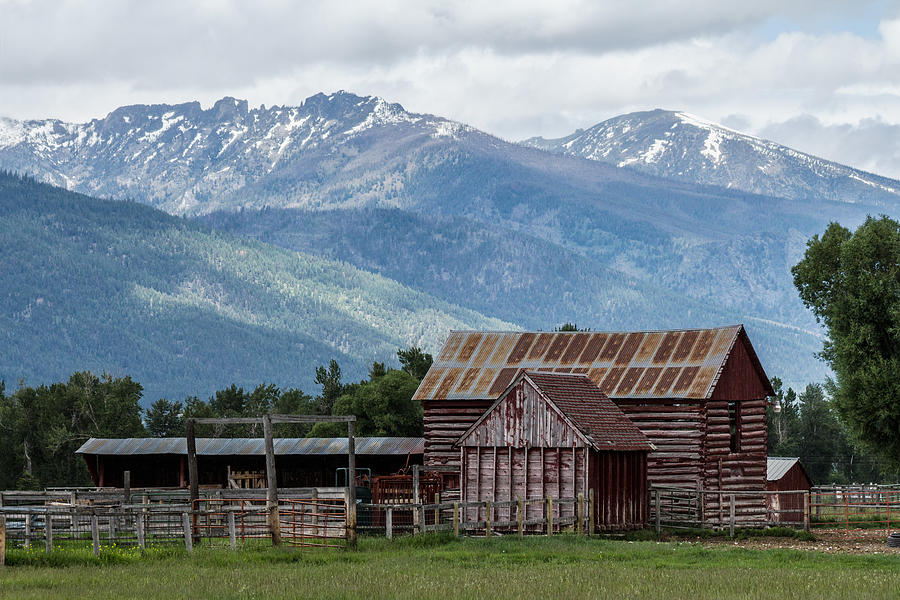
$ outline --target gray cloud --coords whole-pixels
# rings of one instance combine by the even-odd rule
[[[834,161],[886,176],[900,179],[900,125],[885,122],[879,118],[866,118],[855,124],[844,124],[826,125],[812,115],[803,115],[783,122],[770,124],[759,131],[759,135],[797,149]]]

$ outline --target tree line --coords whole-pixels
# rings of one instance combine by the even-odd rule
[[[415,346],[397,351],[401,369],[387,368],[384,363],[374,362],[366,380],[344,383],[340,367],[335,360],[316,369],[316,381],[321,387],[321,393],[314,397],[296,388],[281,389],[272,383],[262,383],[251,391],[232,385],[216,392],[206,400],[193,396],[181,401],[158,399],[145,409],[141,408],[142,386],[128,376],[95,375],[89,372],[76,372],[65,382],[30,387],[22,385],[8,394],[4,382],[0,381],[0,489],[40,489],[51,486],[92,485],[84,460],[74,452],[89,438],[166,437],[184,437],[184,419],[204,417],[255,417],[268,413],[293,414],[351,414],[357,417],[357,436],[421,436],[423,432],[422,407],[411,398],[432,362],[432,356]],[[281,437],[332,437],[346,435],[346,429],[337,430],[333,424],[321,423],[316,425],[278,424],[275,433]],[[263,435],[259,426],[252,425],[197,426],[197,435],[203,437],[250,437]]]

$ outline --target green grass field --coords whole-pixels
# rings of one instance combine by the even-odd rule
[[[199,548],[192,556],[179,549],[153,549],[145,557],[130,549],[108,549],[97,560],[88,549],[57,551],[48,556],[38,549],[8,551],[7,566],[0,571],[0,596],[12,598],[368,598],[487,598],[491,600],[539,598],[689,598],[693,600],[732,598],[896,598],[900,592],[900,554],[857,556],[790,550],[757,551],[730,547],[705,548],[695,543],[588,539],[563,534],[552,538],[502,539],[463,539],[429,536],[396,540],[362,539],[358,551],[245,549],[235,552]]]

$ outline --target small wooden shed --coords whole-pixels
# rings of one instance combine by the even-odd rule
[[[647,454],[654,448],[648,439],[612,401],[586,375],[556,374],[525,371],[518,375],[500,397],[460,438],[462,500],[475,502],[543,498],[574,498],[593,490],[595,501],[594,521],[601,530],[644,527],[648,519]],[[574,518],[575,506],[567,503],[555,511],[554,519]],[[537,504],[528,510],[527,519],[542,517],[543,506]],[[503,510],[494,520],[509,520],[512,510]]]
[[[810,478],[797,457],[767,457],[767,472],[766,491],[771,492],[784,492],[799,491],[803,493],[789,494],[766,494],[766,507],[769,514],[769,520],[781,522],[801,522],[804,518],[804,496],[813,486]]]

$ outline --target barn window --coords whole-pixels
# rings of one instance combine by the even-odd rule
[[[730,438],[730,450],[733,454],[741,451],[741,430],[740,403],[732,401],[728,403],[729,426]]]

